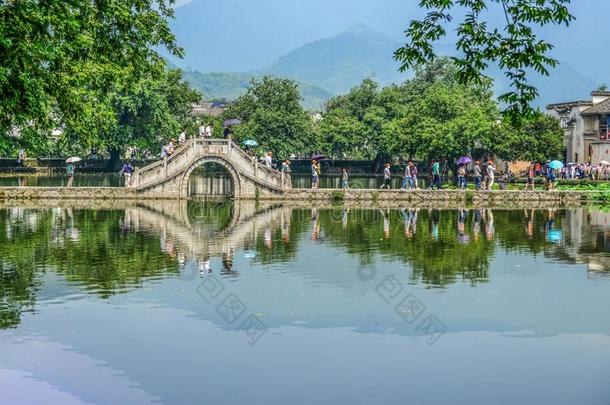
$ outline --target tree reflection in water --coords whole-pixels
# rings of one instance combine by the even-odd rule
[[[312,261],[315,266],[339,266],[344,255],[356,257],[362,266],[372,265],[377,260],[400,261],[411,266],[410,281],[432,288],[446,288],[458,281],[465,281],[474,286],[491,278],[490,265],[496,252],[526,252],[572,263],[588,263],[590,276],[607,275],[610,269],[610,214],[594,209],[552,210],[501,210],[479,209],[442,210],[410,207],[365,209],[344,207],[322,208],[277,205],[237,204],[228,200],[213,202],[195,202],[122,207],[109,209],[57,208],[0,208],[0,328],[12,328],[18,326],[23,312],[34,311],[37,289],[47,273],[58,274],[71,284],[75,284],[102,298],[141,287],[145,281],[182,276],[190,267],[197,277],[216,272],[226,276],[240,277],[234,265],[234,256],[238,251],[257,265],[285,264],[295,260],[303,244],[324,245],[337,250],[337,262],[325,264]],[[220,258],[221,268],[213,269],[210,258]]]

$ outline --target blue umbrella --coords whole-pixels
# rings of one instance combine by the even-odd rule
[[[564,166],[565,165],[561,162],[557,160],[553,160],[549,165],[550,168],[554,170],[559,170],[563,168]]]
[[[258,146],[258,143],[254,140],[245,140],[242,145],[254,147]]]
[[[561,243],[563,237],[562,232],[563,231],[555,229],[551,229],[547,231],[547,241],[553,243],[557,243],[555,244]]]

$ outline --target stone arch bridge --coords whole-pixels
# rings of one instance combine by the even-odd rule
[[[233,142],[225,139],[214,139],[196,138],[190,140],[176,150],[172,156],[142,168],[136,170],[133,177],[131,187],[136,189],[138,195],[149,197],[185,199],[189,197],[189,177],[196,168],[207,163],[216,163],[225,168],[231,179],[233,189],[232,196],[236,199],[252,199],[258,195],[273,194],[282,194],[286,188],[290,188],[290,184],[278,170],[271,169],[259,163],[255,157],[250,156],[246,153]]]

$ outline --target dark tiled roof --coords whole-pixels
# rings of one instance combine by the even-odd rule
[[[608,91],[596,90],[591,93],[591,96],[596,97],[596,96],[600,96],[605,97],[603,96],[610,97],[610,91]]]
[[[601,102],[596,104],[592,107],[585,110],[581,112],[581,115],[595,115],[610,114],[610,97],[605,100]]]
[[[573,102],[568,102],[556,103],[547,105],[547,109],[561,108],[565,108],[567,107],[571,108],[579,106],[593,106],[593,105],[592,101],[571,101]]]

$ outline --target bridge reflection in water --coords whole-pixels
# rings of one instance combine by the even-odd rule
[[[289,263],[304,249],[315,254],[315,245],[322,244],[335,248],[339,257],[352,256],[364,266],[375,264],[375,257],[404,262],[412,268],[410,276],[413,281],[441,288],[457,281],[486,282],[490,277],[490,263],[498,252],[527,252],[569,263],[587,263],[589,276],[604,276],[610,274],[610,214],[596,209],[544,210],[506,210],[472,209],[441,210],[425,207],[368,208],[359,206],[321,207],[282,203],[235,202],[229,199],[215,201],[195,201],[177,200],[132,202],[114,201],[42,201],[22,202],[20,207],[8,206],[0,210],[0,224],[7,235],[0,250],[8,261],[13,252],[23,251],[26,241],[31,251],[35,239],[44,255],[31,259],[40,261],[60,257],[80,249],[79,245],[106,229],[100,239],[116,238],[115,233],[140,235],[159,240],[157,251],[182,267],[189,264],[207,272],[211,258],[221,258],[225,272],[233,272],[234,255],[247,256],[258,264]],[[122,252],[107,252],[119,267],[118,261],[137,253],[139,248],[134,246]],[[83,258],[83,265],[96,259],[103,267],[105,258]],[[312,256],[312,267],[326,267]],[[111,277],[115,269],[109,267],[104,277]],[[136,242],[121,239],[123,244]],[[117,220],[121,229],[114,229]],[[70,263],[58,262],[60,267]],[[91,248],[83,247],[86,254]]]
[[[144,205],[126,209],[124,220],[134,230],[144,230],[160,235],[162,249],[181,263],[193,261],[201,271],[210,271],[209,260],[213,257],[222,258],[223,272],[232,273],[233,256],[239,250],[263,263],[287,262],[293,259],[303,240],[336,246],[359,258],[363,265],[370,263],[372,254],[376,253],[408,263],[413,267],[412,278],[421,282],[440,287],[462,279],[475,283],[488,281],[490,262],[498,248],[508,251],[527,251],[571,263],[587,263],[590,276],[610,275],[610,214],[596,210],[498,210],[482,209],[442,210],[404,207],[394,209],[333,207],[317,208],[299,205],[275,204],[260,204],[226,200],[214,202],[180,202]]]

